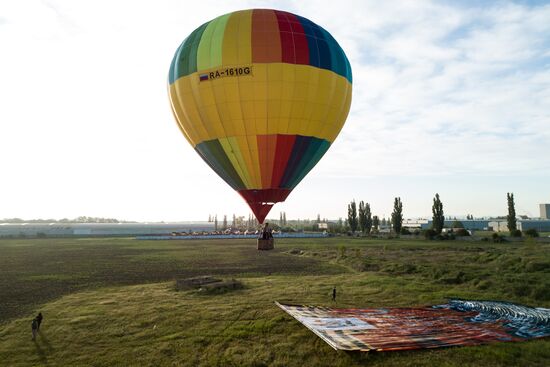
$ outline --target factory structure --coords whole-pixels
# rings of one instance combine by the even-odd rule
[[[472,220],[462,219],[453,220],[445,220],[444,224],[444,228],[452,228],[454,223],[458,221],[463,225],[464,229],[472,231],[480,230],[484,231],[507,232],[508,230],[508,224],[506,219],[490,219],[482,220],[476,219]],[[535,229],[539,232],[550,232],[550,220],[542,219],[517,219],[517,228],[522,231],[525,231],[529,229]],[[403,220],[403,227],[412,230],[418,229],[421,230],[430,229],[432,226],[432,219],[420,219],[418,220]]]
[[[0,223],[0,238],[4,237],[97,237],[128,236],[161,235],[170,235],[176,233],[197,233],[214,231],[214,222],[198,221],[196,222],[166,223],[61,223],[57,222],[51,223]]]
[[[498,218],[490,218],[486,219],[459,219],[445,220],[444,225],[445,228],[452,228],[455,221],[460,221],[464,228],[471,231],[481,230],[485,231],[508,232],[508,224],[506,219]],[[540,217],[527,219],[521,218],[517,218],[517,229],[524,231],[531,229],[535,229],[539,232],[550,232],[550,204],[540,204]],[[412,230],[418,229],[423,230],[428,229],[432,227],[432,219],[410,219],[403,221],[403,227]]]

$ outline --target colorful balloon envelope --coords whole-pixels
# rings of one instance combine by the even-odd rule
[[[282,202],[324,155],[339,133],[349,112],[352,90],[352,71],[346,55],[332,36],[324,29],[303,17],[283,11],[264,9],[254,9],[229,13],[204,24],[191,33],[178,48],[172,61],[169,74],[169,96],[173,112],[183,135],[208,165],[225,181],[244,198],[261,224],[275,203]]]

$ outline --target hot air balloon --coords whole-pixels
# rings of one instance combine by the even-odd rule
[[[174,54],[169,73],[169,97],[174,115],[184,136],[202,158],[220,177],[243,197],[261,224],[275,203],[282,202],[324,155],[339,133],[349,112],[352,92],[352,74],[349,62],[341,47],[327,31],[304,17],[282,11],[265,9],[254,9],[233,12],[216,18],[200,26],[185,39]]]

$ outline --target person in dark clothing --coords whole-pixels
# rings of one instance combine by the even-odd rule
[[[36,338],[37,333],[38,329],[38,322],[36,318],[35,317],[32,321],[31,327],[32,329],[32,340],[35,340]]]
[[[269,223],[265,223],[263,230],[262,229],[261,239],[263,239],[265,240],[273,238],[271,230],[269,227]]]
[[[332,301],[336,301],[336,288],[334,285],[332,292]]]
[[[40,326],[43,319],[43,317],[40,311],[36,318],[38,324],[37,326],[37,330],[40,330]]]

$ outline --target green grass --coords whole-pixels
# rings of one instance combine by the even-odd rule
[[[412,240],[383,240],[333,238],[277,241],[275,252],[257,252],[252,241],[138,241],[126,239],[65,240],[0,240],[1,296],[0,365],[13,366],[47,365],[52,366],[198,366],[465,366],[546,366],[550,358],[550,340],[546,339],[520,343],[500,343],[483,346],[393,353],[354,353],[336,352],[304,327],[275,306],[272,301],[325,305],[331,305],[330,296],[333,284],[338,288],[338,306],[363,307],[415,306],[442,303],[450,297],[503,300],[550,308],[550,244],[435,242]],[[196,291],[175,291],[173,278],[207,274],[238,278],[244,285],[244,289],[221,294],[206,294]],[[30,318],[40,310],[45,317],[41,334],[34,344],[30,339]]]
[[[21,315],[34,309],[41,303],[75,291],[111,285],[122,285],[147,283],[206,274],[220,275],[229,274],[236,276],[268,275],[272,273],[287,274],[334,274],[348,270],[340,266],[335,266],[313,258],[307,260],[288,256],[280,252],[267,253],[255,251],[255,240],[145,241],[116,238],[118,239],[34,239],[0,240],[0,268],[2,272],[0,279],[0,323],[14,316]]]

